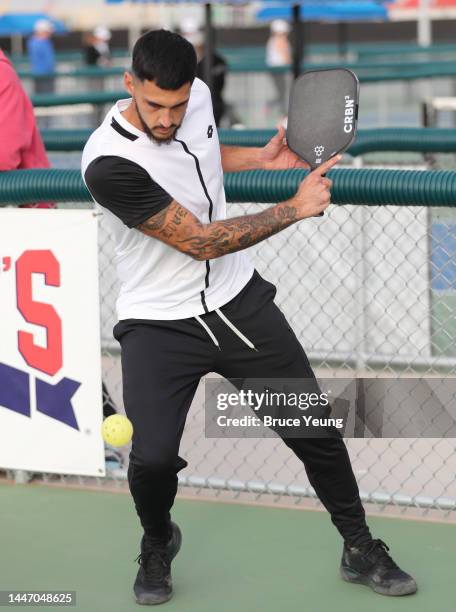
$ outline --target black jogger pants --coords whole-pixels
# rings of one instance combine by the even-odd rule
[[[169,529],[170,512],[177,490],[177,473],[188,464],[179,454],[179,446],[189,408],[201,377],[210,372],[218,373],[227,379],[256,378],[315,378],[303,348],[279,308],[273,302],[277,288],[256,273],[238,295],[219,310],[254,344],[257,350],[250,349],[214,311],[200,316],[220,343],[220,349],[216,346],[202,325],[194,318],[165,321],[129,319],[120,321],[114,328],[114,335],[121,345],[124,402],[126,413],[134,428],[128,475],[130,490],[143,528],[149,535],[164,535]],[[310,482],[344,540],[353,545],[367,542],[371,538],[346,446],[338,431],[333,428],[329,437],[309,438],[287,438],[283,441],[303,463]]]

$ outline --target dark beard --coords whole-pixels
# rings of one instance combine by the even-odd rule
[[[135,101],[135,108],[143,130],[146,134],[149,139],[159,145],[164,144],[169,144],[173,141],[178,130],[180,126],[176,126],[176,128],[172,135],[168,138],[164,139],[159,139],[155,137],[141,115]]]

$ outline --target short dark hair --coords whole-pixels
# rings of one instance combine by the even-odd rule
[[[161,89],[174,90],[178,89],[186,83],[192,83],[196,77],[197,61],[196,53],[192,44],[180,35],[162,29],[145,32],[135,43],[132,56],[132,74],[141,81],[147,80],[152,81]]]

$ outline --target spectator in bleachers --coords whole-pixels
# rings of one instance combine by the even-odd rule
[[[287,21],[279,19],[272,21],[270,28],[270,36],[266,45],[266,63],[269,68],[283,67],[291,65],[291,50],[289,40],[290,27]],[[268,107],[278,107],[280,113],[284,116],[287,112],[287,91],[286,72],[278,72],[271,70],[270,73],[274,86],[276,95],[274,99],[268,102]]]
[[[226,111],[226,106],[223,96],[227,66],[226,62],[221,55],[214,51],[212,56],[211,75],[212,85],[211,89],[214,117],[216,125],[218,126]],[[181,35],[185,38],[194,46],[197,56],[198,63],[196,76],[205,82],[206,80],[204,57],[204,36],[197,22],[191,18],[187,18],[182,21],[180,28]]]
[[[111,37],[111,33],[109,29],[103,26],[98,26],[86,37],[85,46],[85,63],[90,66],[108,66],[111,62],[111,54],[109,44]]]
[[[111,37],[111,33],[109,29],[104,26],[99,25],[86,35],[84,41],[84,55],[86,65],[90,67],[108,67],[111,63],[111,54],[109,44]],[[106,88],[106,77],[101,75],[97,76],[92,76],[87,79],[87,87],[88,91],[104,91]],[[95,106],[93,114],[93,125],[96,126],[100,124],[103,118],[105,110],[102,106]]]
[[[35,24],[34,29],[34,33],[29,39],[27,43],[27,49],[31,66],[31,70],[35,77],[40,77],[35,79],[35,93],[53,93],[55,89],[55,79],[52,75],[55,71],[55,55],[53,43],[51,38],[54,30],[52,23],[46,19],[39,19]]]

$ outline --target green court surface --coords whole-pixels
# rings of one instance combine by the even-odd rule
[[[159,608],[170,612],[249,612],[255,610],[266,612],[342,612],[368,610],[372,612],[455,612],[456,525],[387,518],[370,517],[369,522],[375,537],[380,537],[390,546],[395,560],[417,578],[420,590],[417,595],[401,598],[389,598],[373,593],[369,588],[344,583],[337,575],[342,541],[325,512],[177,499],[173,515],[183,531],[183,547],[173,564],[174,598]],[[139,552],[140,529],[131,497],[127,494],[57,488],[40,485],[18,485],[2,483],[0,487],[1,528],[0,545],[0,590],[73,590],[77,592],[77,605],[66,609],[88,612],[125,612],[142,608],[133,601],[132,586],[138,565],[133,561]],[[62,609],[41,605],[40,610]]]

